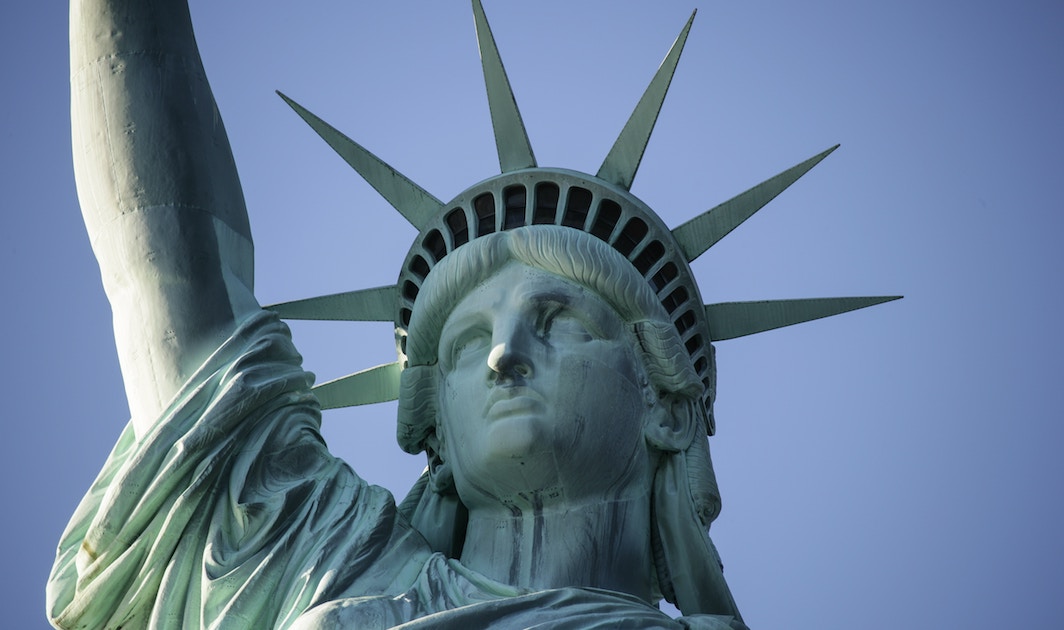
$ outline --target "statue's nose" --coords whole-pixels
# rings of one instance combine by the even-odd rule
[[[496,330],[492,341],[493,345],[487,359],[487,365],[489,369],[489,380],[495,382],[501,379],[513,381],[524,380],[531,378],[533,374],[532,363],[527,347],[529,342],[528,335],[518,326],[507,326]]]

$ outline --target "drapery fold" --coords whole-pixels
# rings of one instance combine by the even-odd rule
[[[422,539],[397,514],[391,494],[367,483],[328,451],[319,434],[320,414],[315,398],[309,393],[312,377],[303,371],[285,325],[265,312],[246,321],[197,371],[146,437],[138,443],[128,426],[63,534],[48,589],[49,612],[63,628],[159,627],[285,627],[308,608],[340,597],[400,592],[413,581],[429,554]]]

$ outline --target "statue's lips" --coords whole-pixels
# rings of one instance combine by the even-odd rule
[[[523,415],[537,414],[545,411],[545,405],[540,395],[527,387],[515,387],[497,390],[489,399],[487,409],[486,418],[494,420]]]

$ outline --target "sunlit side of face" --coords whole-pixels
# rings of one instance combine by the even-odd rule
[[[442,331],[438,352],[441,380],[439,409],[444,458],[452,467],[459,496],[471,510],[482,505],[513,506],[617,499],[648,491],[650,480],[649,454],[643,436],[645,376],[636,354],[635,339],[614,309],[590,290],[557,276],[513,261],[463,298],[451,313]]]

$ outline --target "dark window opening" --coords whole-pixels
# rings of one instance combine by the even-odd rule
[[[659,261],[664,256],[665,252],[664,246],[660,242],[655,240],[648,244],[633,262],[634,266],[638,269],[640,273],[645,275],[655,263]]]
[[[454,247],[457,247],[468,242],[469,237],[469,233],[467,221],[464,209],[460,208],[455,208],[446,217],[446,223],[451,233]]]
[[[627,257],[646,235],[648,231],[647,225],[640,218],[632,218],[625,226],[613,246],[615,249]]]
[[[505,188],[503,192],[504,204],[504,218],[503,229],[507,230],[525,225],[525,213],[527,196],[526,189],[523,185],[513,185]]]
[[[689,354],[693,354],[702,347],[702,339],[701,335],[696,335],[687,340],[685,346]]]
[[[407,299],[414,301],[418,295],[419,289],[417,285],[412,282],[408,280],[404,283],[403,290],[403,296]]]
[[[400,320],[403,326],[405,327],[409,326],[410,321],[411,317],[411,310],[407,308],[402,308],[400,311]]]
[[[677,319],[675,324],[678,331],[682,334],[695,323],[695,318],[694,314],[691,310],[687,310]]]
[[[534,224],[554,224],[559,198],[559,187],[554,182],[539,182],[535,188],[535,203],[532,222]]]
[[[579,229],[583,229],[590,207],[592,199],[592,194],[589,190],[577,187],[571,187],[568,192],[568,197],[562,223],[563,226]]]
[[[447,253],[445,243],[441,233],[437,230],[433,228],[426,236],[423,245],[433,258],[435,262],[439,262]]]
[[[426,261],[421,256],[415,255],[410,265],[410,271],[422,280],[426,278],[430,269]]]
[[[688,294],[686,289],[682,286],[675,289],[669,296],[662,301],[663,305],[670,314],[674,312],[683,304],[688,300]]]
[[[701,357],[694,363],[694,368],[698,373],[702,373],[706,369],[708,362],[705,357]],[[703,382],[708,386],[708,380]]]
[[[597,215],[590,231],[591,234],[604,241],[608,241],[621,215],[621,208],[616,202],[607,199],[600,203]]]
[[[473,202],[474,211],[477,218],[477,238],[495,231],[495,202],[492,193],[484,193],[475,198]]]
[[[677,277],[678,273],[677,268],[674,263],[670,262],[665,265],[651,278],[651,283],[656,293],[660,291]]]

